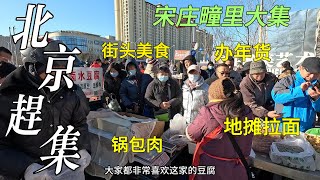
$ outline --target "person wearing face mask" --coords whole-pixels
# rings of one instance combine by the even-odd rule
[[[197,115],[201,107],[206,105],[208,102],[208,90],[209,86],[206,82],[205,84],[204,78],[200,75],[201,71],[199,66],[197,65],[190,65],[187,71],[188,73],[188,78],[184,83],[182,87],[183,95],[183,116],[185,117],[186,121],[188,124],[192,122]]]
[[[189,67],[189,66],[193,65],[197,65],[197,62],[194,56],[193,55],[189,55],[187,56],[183,59],[184,67],[185,67],[184,70],[184,76],[183,80],[185,81],[188,77],[187,70]],[[205,80],[209,78],[209,77],[208,73],[204,70],[201,70],[200,76],[201,75],[204,79]]]
[[[182,92],[178,82],[177,82],[171,78],[171,73],[169,67],[166,65],[161,65],[155,72],[156,76],[154,80],[148,85],[147,90],[145,96],[146,101],[154,110],[155,117],[159,117],[157,119],[166,121],[165,126],[165,130],[169,128],[169,122],[168,120],[173,118],[176,114],[180,112],[181,108],[182,96]]]
[[[76,152],[88,154],[91,150],[87,120],[87,116],[89,112],[89,107],[82,90],[75,84],[71,87],[61,82],[59,90],[51,92],[47,87],[39,88],[47,76],[46,71],[49,56],[43,52],[59,52],[62,41],[48,41],[48,46],[41,48],[37,48],[29,46],[25,49],[21,51],[23,66],[19,67],[6,77],[0,88],[0,157],[1,161],[0,166],[0,177],[3,176],[9,177],[3,179],[28,179],[29,169],[36,167],[42,167],[48,164],[40,159],[44,155],[50,155],[51,151],[50,148],[39,148],[43,143],[47,141],[55,135],[60,124],[65,129],[70,125],[74,127],[74,132],[78,131],[79,135],[77,143],[77,149],[69,149],[67,154],[75,154]],[[34,123],[32,129],[41,129],[37,135],[24,135],[12,130],[6,136],[6,132],[11,123],[10,116],[12,113],[12,109],[17,107],[17,103],[19,98],[19,94],[24,95],[25,100],[35,97],[44,96],[41,107],[41,113],[36,113],[36,117],[43,119]],[[53,68],[67,68],[66,61],[53,61]],[[25,130],[29,129],[29,123],[21,122],[18,129]],[[58,54],[53,56],[56,58],[66,58],[70,55]],[[24,115],[26,119],[32,119],[32,116],[26,112]],[[38,173],[38,175],[45,174],[46,170]],[[72,52],[67,47],[66,52]],[[71,179],[73,174],[69,173]],[[64,170],[60,173],[64,174]],[[32,100],[33,103],[37,101]]]
[[[119,92],[120,96],[121,102],[126,109],[126,112],[135,113],[133,114],[143,115],[143,112],[149,110],[149,107],[145,107],[145,104],[144,97],[147,87],[152,80],[151,76],[147,74],[141,74],[137,64],[135,60],[131,59],[127,60],[125,65],[125,69],[127,72],[127,77],[122,81]]]
[[[307,57],[302,63],[299,67],[299,71],[295,74],[285,77],[278,81],[273,88],[271,93],[272,97],[276,104],[276,108],[279,113],[282,113],[284,118],[300,118],[300,131],[304,132],[305,131],[313,127],[316,119],[316,112],[320,112],[320,89],[317,83],[320,76],[320,58],[316,57]]]
[[[214,66],[213,62],[209,62],[207,66],[207,73],[210,78],[215,72]]]
[[[107,97],[111,98],[112,95],[114,95],[119,103],[120,101],[120,96],[119,92],[122,80],[126,77],[126,73],[122,70],[121,69],[121,65],[117,63],[114,62],[110,64],[105,74],[104,79],[104,86],[106,98]],[[124,109],[126,108],[122,107],[123,110],[126,110]]]

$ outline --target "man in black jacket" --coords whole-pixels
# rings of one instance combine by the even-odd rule
[[[168,118],[166,123],[165,124],[165,130],[169,128],[169,119],[173,119],[174,115],[175,115],[180,112],[181,108],[182,98],[182,91],[177,82],[171,78],[171,73],[168,66],[164,65],[161,65],[161,66],[157,68],[155,73],[156,75],[155,79],[148,85],[145,95],[146,102],[154,109],[155,113],[155,115],[168,114]]]
[[[51,41],[46,48],[34,48],[30,47],[22,52],[24,65],[18,68],[7,77],[0,87],[0,153],[0,175],[14,179],[21,179],[25,174],[26,169],[34,164],[39,165],[46,165],[50,162],[42,162],[39,157],[51,155],[51,143],[41,148],[40,147],[54,135],[58,126],[63,126],[66,131],[68,125],[72,125],[74,128],[73,132],[79,131],[80,135],[76,145],[79,151],[90,152],[90,143],[88,139],[88,127],[86,121],[86,117],[88,113],[88,105],[85,101],[83,92],[75,85],[71,88],[67,87],[66,83],[62,82],[59,89],[55,92],[51,92],[45,87],[39,90],[38,89],[46,77],[45,70],[47,65],[48,57],[44,52],[59,52],[59,41]],[[30,96],[35,97],[44,96],[40,115],[41,121],[35,121],[32,129],[40,129],[37,135],[22,135],[17,133],[13,129],[6,135],[11,119],[13,109],[17,109],[17,103],[19,94],[25,95],[24,99],[28,100]],[[29,130],[29,125],[28,121],[21,121],[18,129]],[[62,67],[66,65],[62,60],[57,63],[53,63],[53,67]],[[22,115],[29,119],[28,112],[24,112]],[[57,58],[63,55],[56,55]],[[75,154],[71,150],[70,154]]]

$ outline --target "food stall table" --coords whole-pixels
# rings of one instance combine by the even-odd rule
[[[320,171],[308,171],[296,169],[280,165],[273,163],[269,157],[270,156],[261,153],[255,152],[256,153],[256,157],[253,160],[253,166],[256,168],[270,172],[281,176],[297,180],[303,179],[304,180],[319,180],[320,178]]]

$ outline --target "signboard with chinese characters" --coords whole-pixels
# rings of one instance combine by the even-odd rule
[[[267,66],[268,71],[278,75],[281,73],[280,67],[282,62],[289,61],[294,69],[303,62],[304,59],[311,56],[315,56],[316,33],[317,25],[317,15],[320,9],[310,9],[306,10],[300,11],[290,14],[290,21],[288,27],[273,27],[269,28],[267,32],[268,36],[267,42],[271,44],[271,49],[270,54],[271,62],[265,61]]]
[[[70,75],[71,79],[73,80],[75,84],[79,85],[82,89],[87,98],[96,97],[101,97],[103,94],[103,72],[102,68],[98,68],[80,67],[75,67],[74,66],[73,71]]]
[[[186,56],[190,55],[190,50],[175,50],[174,59],[175,60],[183,60]]]

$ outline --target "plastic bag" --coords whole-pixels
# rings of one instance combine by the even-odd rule
[[[185,135],[183,134],[185,134],[185,130],[187,125],[185,118],[180,114],[176,114],[173,118],[174,119],[170,120],[170,131],[175,134]]]
[[[105,168],[109,166],[111,167],[120,166],[124,166],[129,163],[132,163],[134,160],[132,151],[127,152],[113,153],[112,140],[113,136],[120,137],[128,137],[128,139],[131,139],[133,135],[137,137],[149,138],[155,127],[157,122],[152,119],[140,119],[139,116],[135,117],[129,117],[129,113],[126,117],[126,113],[117,113],[110,110],[104,109],[100,111],[91,111],[87,117],[90,135],[92,158],[90,165],[86,168],[86,172],[90,175],[100,177],[106,179],[111,179],[113,175],[111,173],[105,174]],[[129,151],[131,148],[130,143],[128,147]]]
[[[75,180],[73,179],[81,180],[85,180],[84,169],[90,164],[91,158],[90,154],[85,150],[81,150],[80,149],[79,154],[81,158],[79,159],[69,160],[80,166],[75,170],[74,171],[64,165],[63,166],[61,174],[55,175],[55,169],[53,169],[49,170],[49,176],[54,180]],[[53,167],[55,167],[54,165]]]
[[[271,161],[275,163],[290,167],[301,169],[314,171],[316,170],[315,157],[314,150],[310,143],[303,139],[299,137],[297,138],[292,138],[292,137],[283,140],[279,142],[276,142],[272,143],[270,153],[269,153]]]
[[[79,159],[70,159],[70,161],[80,166],[76,169],[74,171],[63,164],[62,169],[62,171],[57,175],[55,174],[56,166],[54,165],[45,170],[35,174],[32,173],[44,167],[40,165],[35,163],[30,165],[27,169],[25,173],[25,179],[28,180],[71,180],[75,179],[80,180],[85,180],[84,169],[90,164],[91,158],[90,154],[85,150],[81,150],[80,149],[79,154],[81,158]]]
[[[48,170],[44,170],[38,173],[32,173],[42,168],[43,166],[39,164],[35,163],[34,163],[30,165],[29,165],[26,170],[24,175],[24,179],[27,180],[52,180],[52,179],[49,174],[49,171]]]
[[[107,107],[113,111],[117,112],[121,112],[122,110],[120,105],[116,98],[117,97],[113,94],[111,94],[109,99],[108,100],[109,102],[107,106],[109,106]]]
[[[163,133],[162,138],[163,140],[175,145],[177,145],[177,149],[180,150],[185,146],[186,146],[189,141],[186,136],[185,134],[185,130],[187,125],[185,118],[180,114],[176,114],[170,122],[170,129]]]
[[[186,146],[189,141],[187,137],[186,136],[186,135],[177,134],[176,132],[172,131],[170,130],[172,129],[169,129],[163,133],[162,138],[163,140],[168,142],[177,146],[177,150],[181,150],[184,146]]]

